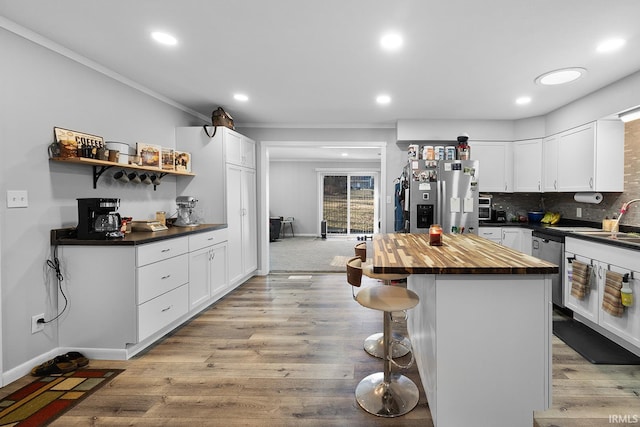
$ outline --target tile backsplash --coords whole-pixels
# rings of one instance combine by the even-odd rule
[[[640,120],[626,123],[625,128],[624,193],[603,193],[603,201],[598,204],[579,203],[574,200],[574,193],[493,193],[495,209],[505,210],[509,219],[518,215],[524,215],[531,210],[547,210],[561,213],[563,218],[576,219],[599,222],[606,217],[612,218],[619,213],[620,208],[624,202],[640,197]],[[640,226],[640,201],[631,205],[620,221],[620,225]],[[582,209],[582,215],[579,219],[576,214],[577,207]]]

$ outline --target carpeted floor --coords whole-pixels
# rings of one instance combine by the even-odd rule
[[[271,272],[345,272],[345,262],[354,255],[354,247],[358,242],[356,238],[330,237],[323,239],[316,237],[288,237],[270,243],[270,266]],[[369,246],[372,241],[367,241]]]

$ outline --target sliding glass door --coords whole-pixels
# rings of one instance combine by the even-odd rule
[[[378,218],[378,191],[377,182],[377,173],[349,172],[345,173],[320,173],[321,191],[321,218],[326,221],[328,235],[374,234],[377,230]]]

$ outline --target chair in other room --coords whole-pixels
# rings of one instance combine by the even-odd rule
[[[285,217],[280,217],[281,219],[281,233],[283,238],[286,237],[286,229],[287,225],[289,226],[291,231],[292,237],[295,237],[294,231],[293,227],[294,217],[289,217],[283,218]]]
[[[378,274],[373,272],[373,266],[367,262],[367,249],[366,242],[362,242],[355,245],[355,255],[361,259],[362,263],[362,271],[365,276],[382,281],[386,285],[391,285],[391,282],[406,279],[409,274]],[[378,332],[371,335],[364,340],[364,348],[367,353],[375,357],[383,358],[384,350],[383,333]],[[401,342],[403,345],[393,347],[392,357],[396,358],[404,356],[409,352],[410,344],[410,340],[398,332],[392,332],[392,340]],[[398,316],[406,318],[405,312],[392,314],[392,319]]]
[[[409,412],[417,405],[419,398],[419,390],[415,383],[407,377],[401,374],[392,372],[390,364],[402,368],[410,367],[413,362],[413,355],[410,363],[404,367],[396,363],[391,355],[392,346],[391,335],[391,312],[411,309],[419,303],[419,297],[413,292],[402,287],[379,285],[361,288],[356,295],[354,288],[360,288],[363,273],[362,262],[359,257],[354,257],[347,262],[347,280],[351,287],[353,297],[361,306],[383,312],[383,340],[384,344],[383,371],[372,374],[361,380],[357,386],[355,393],[358,404],[366,411],[374,415],[382,417],[395,417],[403,415]]]

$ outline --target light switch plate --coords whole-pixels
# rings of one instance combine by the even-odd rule
[[[7,190],[7,208],[13,208],[28,207],[28,192],[25,190]]]

